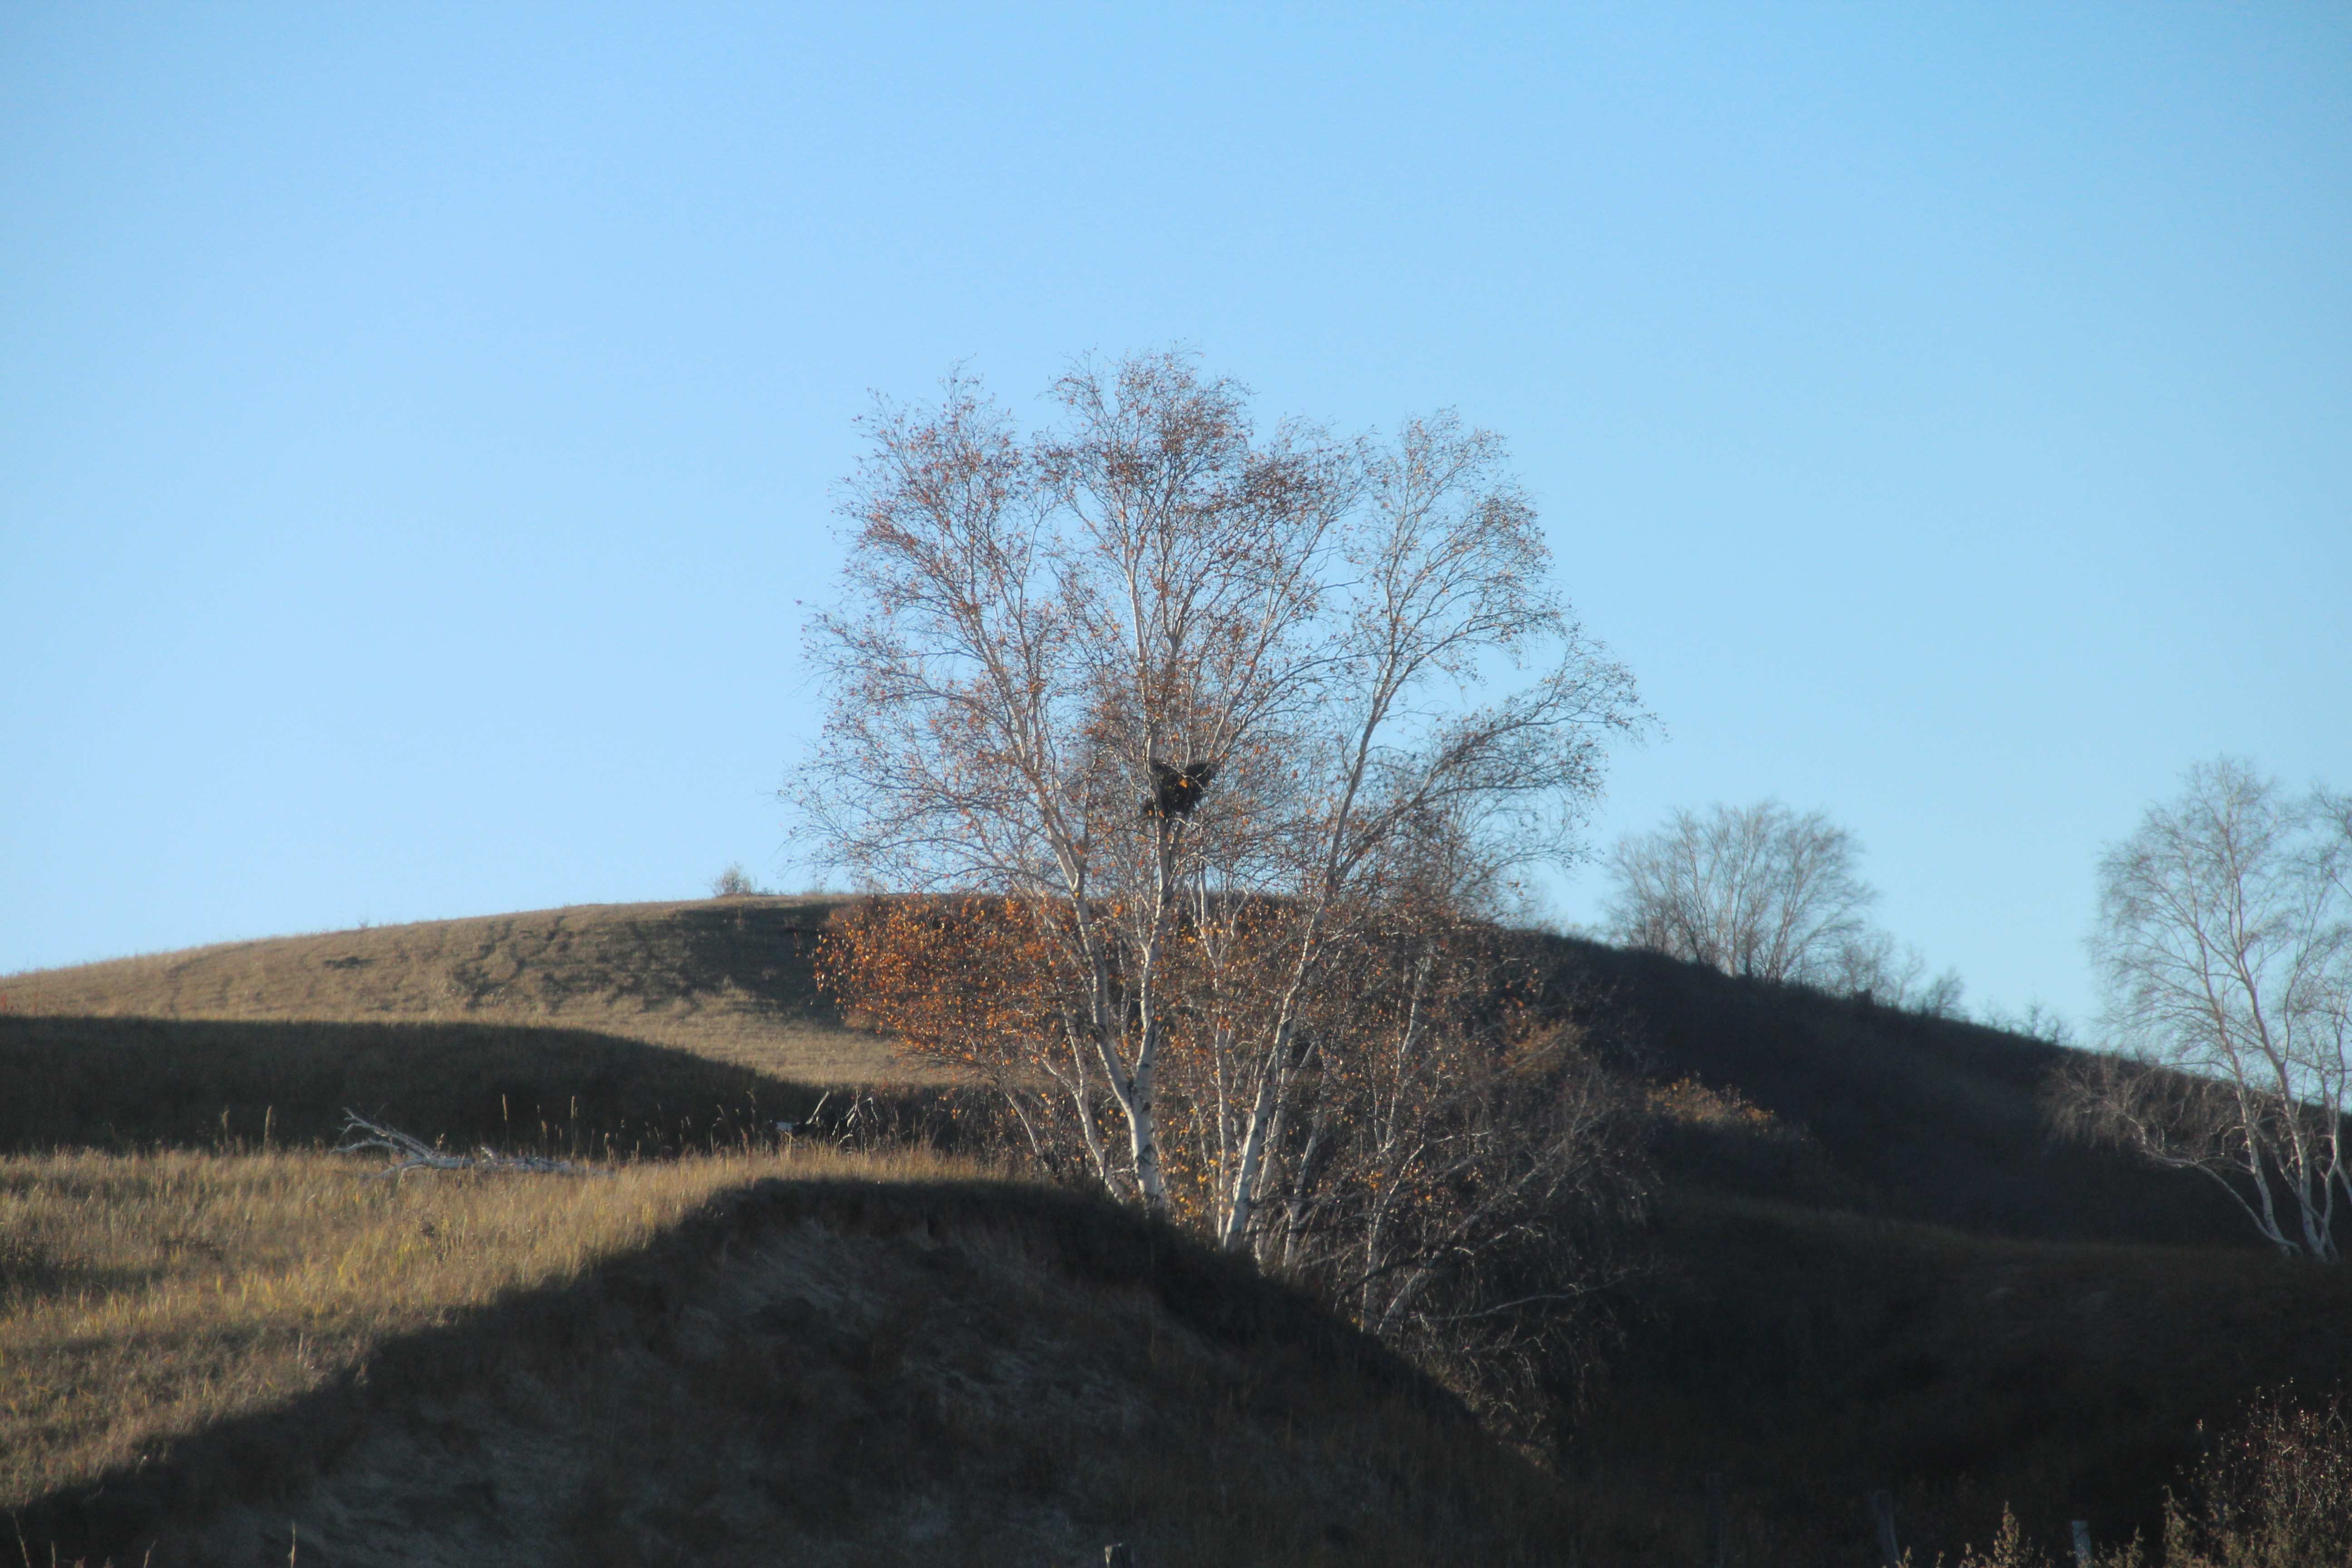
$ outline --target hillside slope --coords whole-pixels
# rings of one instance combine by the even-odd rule
[[[1696,1561],[1701,1478],[1722,1474],[1732,1508],[1734,1564],[1841,1560],[1868,1547],[1864,1492],[1892,1489],[1921,1561],[1989,1536],[2006,1500],[2048,1542],[2083,1517],[2108,1542],[2151,1524],[2163,1489],[2257,1389],[2290,1381],[2313,1391],[2352,1378],[2352,1273],[2280,1264],[2207,1183],[2050,1136],[2043,1098],[2069,1052],[2046,1041],[1729,976],[1655,956],[1528,933],[1528,1000],[1572,1018],[1649,1100],[1654,1203],[1611,1301],[1618,1337],[1601,1364],[1556,1369],[1573,1521],[1561,1527],[1588,1563]],[[817,901],[737,900],[561,911],[247,944],[8,979],[0,1068],[18,1092],[0,1104],[0,1146],[216,1147],[318,1140],[350,1103],[429,1135],[569,1152],[756,1147],[817,1092],[782,1075],[880,1079],[896,1070],[882,1041],[847,1032],[814,988],[808,953],[826,908]],[[694,1446],[732,1420],[625,1345],[614,1352],[698,1416],[675,1438],[716,1475],[738,1461]],[[1046,1542],[1006,1516],[973,1517],[974,1540]],[[1118,1359],[1160,1343],[1150,1330],[1087,1375],[1113,1383],[1144,1374]],[[466,1406],[449,1429],[506,1432],[499,1411]],[[824,1488],[858,1497],[869,1473],[844,1458]],[[623,1510],[621,1528],[676,1545],[673,1526]],[[877,1303],[925,1277],[889,1273],[861,1288]],[[1073,1513],[1061,1542],[1116,1519]],[[1108,1495],[1127,1485],[1110,1467],[1088,1489]],[[905,1561],[918,1532],[873,1560]],[[1119,1464],[1165,1468],[1133,1446]],[[589,1462],[560,1444],[562,1475]],[[554,1440],[520,1434],[515,1454]]]
[[[82,1040],[152,1060],[223,1064],[176,1098],[184,1121],[196,1115],[262,1113],[260,1078],[278,1078],[281,1100],[373,1092],[373,1082],[323,1084],[323,1064],[371,1053],[386,1062],[417,1052],[470,1063],[463,1129],[427,1119],[432,1131],[469,1137],[574,1120],[573,1095],[617,1106],[615,1085],[662,1082],[670,1102],[754,1096],[777,1083],[908,1085],[936,1075],[895,1058],[887,1038],[848,1027],[814,982],[815,945],[838,900],[821,898],[730,898],[677,903],[593,906],[234,943],[0,978],[0,1042],[23,1041],[26,1064],[58,1062]],[[1729,1127],[1661,1125],[1660,1160],[1670,1174],[1741,1193],[2028,1238],[2241,1245],[2242,1222],[2201,1180],[2048,1137],[2041,1095],[2065,1050],[2040,1040],[1715,973],[1656,955],[1528,934],[1542,1005],[1577,1016],[1627,1072],[1657,1084],[1689,1079],[1770,1111],[1787,1137],[1761,1142]],[[39,1018],[139,1019],[182,1026],[82,1032],[31,1026]],[[374,1026],[371,1031],[205,1030],[189,1025],[301,1022]],[[687,1052],[734,1071],[679,1075],[661,1052]]]
[[[226,1563],[1100,1563],[1105,1542],[1124,1540],[1150,1565],[1568,1562],[1572,1534],[1550,1483],[1487,1442],[1458,1407],[1384,1352],[1306,1300],[1126,1212],[1058,1193],[992,1182],[880,1182],[845,1178],[757,1181],[577,1287],[531,1294],[377,1351],[364,1371],[292,1405],[191,1438],[144,1465],[35,1502],[19,1516],[32,1546],[166,1565]]]
[[[1656,1153],[1662,1172],[1677,1184],[1998,1236],[2044,1240],[2252,1247],[2255,1240],[2235,1206],[2203,1176],[2153,1169],[2125,1152],[2053,1136],[2045,1103],[2053,1078],[2075,1052],[2066,1047],[1964,1021],[1928,1016],[1794,986],[1728,976],[1705,966],[1573,939],[1530,937],[1546,1005],[1580,1018],[1600,1047],[1631,1075],[1658,1085],[1687,1080],[1769,1113],[1769,1129],[1737,1119],[1662,1118]]]
[[[301,1148],[341,1142],[347,1110],[464,1148],[488,1143],[511,1152],[607,1158],[771,1146],[778,1121],[802,1121],[826,1091],[676,1047],[574,1028],[478,1022],[366,1023],[0,1015],[0,1153],[32,1153],[68,1147],[102,1150]]]
[[[1883,1488],[1896,1500],[1905,1544],[1923,1563],[1990,1541],[2005,1505],[2063,1562],[2072,1520],[2085,1519],[2103,1545],[2157,1531],[2161,1500],[2259,1390],[2290,1386],[2305,1398],[2352,1381],[2352,1352],[2339,1329],[2352,1315],[2352,1271],[2278,1258],[2258,1249],[2021,1241],[1683,1187],[1664,1194],[1649,1224],[1641,1270],[1617,1295],[1624,1337],[1607,1364],[1600,1394],[1574,1413],[1561,1457],[1593,1532],[1622,1546],[1592,1562],[1694,1562],[1703,1555],[1689,1500],[1705,1473],[1723,1476],[1741,1565],[1866,1561],[1872,1526],[1863,1499]]]
[[[2062,1556],[2075,1518],[2106,1543],[2155,1529],[2163,1492],[2262,1387],[2321,1391],[2352,1381],[2352,1348],[2337,1330],[2352,1310],[2352,1271],[2275,1258],[2210,1182],[2052,1135],[2044,1097],[2071,1052],[2049,1042],[1583,942],[1538,938],[1549,1002],[1582,1019],[1601,1048],[1651,1085],[1657,1198],[1615,1306],[1622,1335],[1596,1396],[1570,1413],[1564,1458],[1592,1529],[1616,1543],[1614,1561],[1694,1561],[1702,1553],[1689,1493],[1706,1472],[1724,1478],[1737,1563],[1860,1560],[1873,1529],[1861,1500],[1884,1488],[1895,1498],[1905,1542],[1924,1562],[1989,1540],[2006,1504]]]
[[[835,900],[748,897],[670,903],[601,905],[245,942],[0,977],[0,1011],[31,1015],[200,1020],[495,1024],[593,1031],[687,1050],[759,1073],[831,1084],[920,1081],[922,1070],[896,1060],[886,1039],[847,1027],[814,984],[814,944]]]

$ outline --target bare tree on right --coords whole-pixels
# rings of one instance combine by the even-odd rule
[[[2294,796],[2241,760],[2225,758],[2190,768],[2179,798],[2150,807],[2138,828],[2101,859],[2099,918],[2089,945],[2106,993],[2105,1028],[2116,1055],[2084,1058],[2061,1090],[2062,1117],[2078,1130],[2131,1146],[2154,1163],[2201,1172],[2225,1188],[2263,1236],[2282,1251],[2333,1260],[2341,1253],[2334,1230],[2340,1203],[2352,1201],[2352,1142],[2346,1124],[2352,1100],[2352,801],[2320,787]]]

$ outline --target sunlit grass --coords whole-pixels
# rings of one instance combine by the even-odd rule
[[[54,1018],[500,1026],[586,1031],[679,1049],[754,1073],[826,1084],[931,1082],[942,1076],[920,1063],[898,1060],[888,1039],[845,1026],[815,984],[810,964],[817,934],[836,899],[819,895],[583,907],[233,942],[0,977],[0,1014]]]
[[[768,1175],[864,1174],[908,1179],[946,1173],[941,1163],[921,1154],[881,1158],[818,1152],[719,1157],[628,1165],[586,1176],[430,1172],[383,1179],[366,1161],[314,1152],[122,1155],[80,1152],[0,1160],[0,1509],[9,1509],[153,1451],[162,1443],[219,1420],[276,1406],[350,1371],[389,1338],[437,1325],[511,1292],[563,1283],[647,1241],[724,1188]]]

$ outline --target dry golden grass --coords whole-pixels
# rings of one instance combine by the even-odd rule
[[[424,1172],[384,1179],[364,1160],[316,1153],[164,1154],[137,1157],[89,1153],[0,1160],[0,1509],[9,1509],[149,1454],[161,1444],[221,1420],[278,1406],[365,1362],[373,1347],[516,1292],[571,1281],[603,1260],[641,1246],[723,1188],[774,1174],[934,1175],[944,1167],[925,1156],[869,1157],[814,1152],[627,1165],[597,1176]]]
[[[1383,1568],[1441,1561],[1559,1563],[1570,1526],[1547,1479],[1488,1443],[1459,1406],[1306,1299],[1113,1205],[933,1158],[814,1155],[635,1164],[608,1177],[431,1176],[388,1183],[322,1154],[164,1154],[0,1162],[12,1255],[0,1333],[0,1506],[16,1514],[31,1558],[100,1563],[323,1560],[370,1568],[417,1562],[950,1562],[986,1564],[1091,1560],[1113,1539],[1165,1568],[1249,1562]]]
[[[817,937],[837,900],[823,897],[747,897],[672,903],[600,905],[229,943],[0,977],[0,1010],[32,1016],[509,1025],[587,1029],[686,1050],[770,1076],[840,1084],[931,1081],[935,1071],[898,1060],[887,1038],[848,1027],[816,989],[812,966]]]

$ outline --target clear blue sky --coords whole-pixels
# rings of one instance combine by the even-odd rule
[[[247,936],[595,901],[697,896],[730,860],[789,885],[774,791],[814,728],[796,628],[837,561],[831,509],[870,389],[919,398],[958,360],[1025,406],[1069,355],[1188,342],[1283,411],[1365,428],[1445,405],[1509,437],[1585,621],[1635,669],[1670,738],[1617,760],[1595,839],[1654,824],[1671,805],[1778,795],[1856,830],[1889,928],[1967,979],[1974,1006],[2092,1008],[2083,950],[2095,856],[2195,759],[2234,751],[2292,780],[2352,784],[2352,6],[2329,5],[1286,6],[107,5],[12,3],[0,10],[0,972]],[[1591,914],[1591,876],[1558,890],[1562,919]]]

